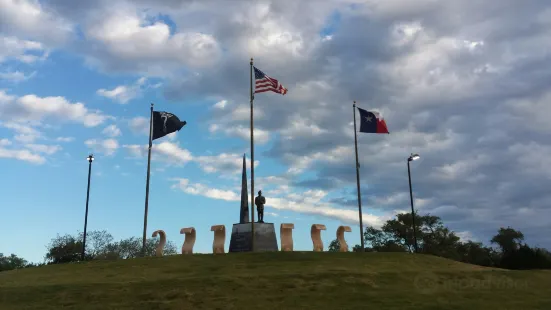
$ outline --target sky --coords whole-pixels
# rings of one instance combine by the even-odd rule
[[[399,212],[410,212],[407,158],[413,152],[422,157],[411,164],[415,209],[421,214],[435,214],[464,239],[487,243],[500,227],[510,226],[523,232],[529,245],[551,248],[551,214],[551,128],[550,121],[551,9],[546,1],[418,0],[279,0],[269,1],[219,0],[123,0],[119,1],[25,0],[0,0],[0,253],[15,254],[35,263],[43,260],[48,242],[57,235],[74,234],[83,231],[89,154],[93,153],[88,230],[107,230],[116,240],[142,236],[146,179],[149,108],[170,112],[188,123],[182,130],[153,142],[147,237],[160,228],[166,232],[168,239],[180,247],[185,237],[178,232],[185,227],[197,228],[196,252],[212,252],[212,225],[226,225],[226,252],[232,225],[239,221],[242,156],[247,158],[248,185],[250,190],[250,143],[249,62],[252,56],[256,67],[280,81],[289,90],[285,96],[274,93],[257,94],[254,101],[255,167],[255,192],[261,188],[266,199],[265,221],[274,223],[279,244],[279,224],[294,223],[295,250],[311,250],[310,225],[326,224],[321,238],[327,247],[341,224],[353,229],[345,235],[350,247],[360,242],[357,201],[352,103],[384,116],[390,135],[358,133],[363,224],[378,227]]]

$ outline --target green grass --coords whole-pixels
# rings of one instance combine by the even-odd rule
[[[159,258],[144,258],[122,261],[99,261],[75,264],[53,265],[0,273],[0,309],[173,309],[444,309],[551,309],[551,271],[515,271],[487,268],[460,263],[432,256],[397,253],[352,253],[278,252],[274,253],[235,253],[220,255],[178,255]]]

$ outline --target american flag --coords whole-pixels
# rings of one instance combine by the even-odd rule
[[[287,89],[282,85],[275,79],[270,77],[255,67],[253,66],[255,74],[255,93],[259,93],[263,92],[272,91],[284,95],[287,93]]]

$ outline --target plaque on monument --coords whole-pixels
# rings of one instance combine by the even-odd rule
[[[240,222],[233,225],[230,242],[229,252],[247,252],[252,251],[252,224],[249,219],[249,213],[248,196],[246,170],[246,165],[245,154],[243,160],[242,185],[241,193]],[[254,222],[255,246],[255,251],[278,251],[278,246],[274,227],[273,223],[266,223],[262,222]],[[263,220],[263,212],[262,214],[260,219]],[[264,197],[262,202],[265,203],[265,198]],[[262,205],[262,212],[263,210],[263,204]]]

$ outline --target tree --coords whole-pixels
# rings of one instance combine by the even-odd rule
[[[25,268],[28,264],[26,260],[17,256],[18,255],[12,254],[9,256],[4,256],[4,254],[0,252],[0,272],[3,271],[18,269]]]
[[[107,253],[110,258],[124,259],[141,257],[142,245],[142,238],[131,237],[109,245]],[[159,243],[158,239],[149,238],[151,239],[146,239],[145,256],[155,256],[156,248]],[[177,249],[174,243],[167,241],[163,250],[164,255],[171,255],[177,253]]]
[[[497,235],[496,235],[491,239],[491,243],[496,244],[500,247],[503,253],[511,252],[516,250],[520,248],[521,243],[524,239],[524,235],[519,231],[517,231],[510,227],[505,228],[500,228]]]
[[[339,252],[340,250],[340,244],[338,240],[339,239],[335,239],[333,240],[332,240],[328,248],[328,252]]]
[[[140,257],[142,248],[142,239],[134,237],[113,242],[114,238],[106,231],[92,231],[87,234],[86,251],[85,260],[110,259],[123,259]],[[81,260],[82,243],[83,233],[80,233],[76,236],[68,235],[62,236],[58,236],[52,240],[48,247],[48,251],[45,258],[48,263],[53,264],[73,262],[77,262]],[[151,238],[146,240],[145,256],[154,256],[159,240]],[[177,254],[176,247],[174,243],[167,241],[163,251],[165,255]]]
[[[462,262],[474,264],[482,266],[491,267],[495,266],[499,261],[499,254],[495,252],[492,248],[485,247],[480,243],[475,242],[471,241],[466,241],[468,242],[458,244],[457,249],[459,256],[458,260]]]
[[[82,239],[78,239],[73,236],[67,234],[63,236],[57,236],[56,238],[52,239],[50,243],[47,247],[48,250],[45,256],[45,260],[50,264],[58,264],[63,263],[76,262],[80,261],[81,257],[82,247]],[[84,259],[90,259],[93,257],[88,253]]]

